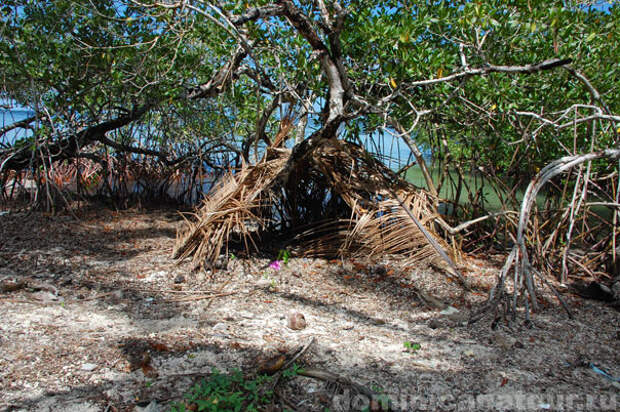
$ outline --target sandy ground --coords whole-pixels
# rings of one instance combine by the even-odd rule
[[[391,397],[395,410],[620,410],[620,384],[594,371],[592,365],[615,377],[620,376],[620,313],[600,303],[565,295],[577,317],[569,321],[556,301],[548,296],[545,310],[535,316],[531,329],[518,322],[510,327],[502,323],[492,330],[488,318],[468,327],[464,324],[470,309],[481,304],[498,271],[488,255],[484,261],[469,257],[468,280],[477,288],[468,294],[431,268],[402,266],[397,259],[373,263],[295,259],[278,271],[268,267],[269,259],[234,259],[217,271],[191,273],[188,261],[178,264],[170,259],[179,217],[173,210],[115,212],[93,208],[79,217],[2,212],[0,221],[0,410],[73,411],[164,411],[201,377],[208,376],[214,366],[225,372],[237,368],[250,373],[265,359],[315,341],[299,360],[303,366],[337,374]],[[361,410],[369,400],[315,379],[297,377],[285,384],[289,403],[299,410]],[[431,295],[459,310],[450,314],[424,304],[415,290]],[[288,327],[288,317],[292,312],[302,313],[308,326],[298,331]],[[407,351],[404,343],[419,344],[419,350]]]

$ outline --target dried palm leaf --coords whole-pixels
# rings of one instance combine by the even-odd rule
[[[257,242],[261,232],[271,230],[270,239],[277,236],[296,255],[322,257],[344,256],[377,258],[397,253],[412,262],[435,258],[437,254],[437,247],[445,249],[445,242],[435,233],[433,223],[436,216],[433,207],[433,198],[426,192],[401,179],[391,170],[375,160],[361,146],[331,138],[294,165],[284,185],[278,177],[289,164],[290,150],[270,146],[260,162],[253,166],[245,165],[239,170],[224,177],[194,214],[194,222],[186,220],[186,229],[178,234],[174,255],[178,259],[192,256],[196,266],[215,261],[223,250],[227,250],[232,238],[241,238],[245,248],[257,250],[260,246]],[[281,130],[288,131],[292,125],[284,124]]]

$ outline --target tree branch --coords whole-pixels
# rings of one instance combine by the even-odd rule
[[[33,127],[29,125],[36,120],[38,119],[38,118],[37,114],[33,116],[29,117],[20,121],[16,122],[4,127],[5,128],[0,129],[0,137],[9,131],[19,128],[24,128],[33,129]]]
[[[465,77],[479,75],[483,75],[491,73],[531,74],[539,71],[548,70],[572,63],[572,59],[568,58],[566,59],[550,59],[537,64],[530,64],[522,66],[507,66],[489,65],[485,67],[467,69],[461,72],[456,73],[443,77],[405,83],[410,87],[430,85],[445,82],[447,82]]]
[[[247,56],[247,52],[243,48],[239,47],[232,57],[230,61],[219,69],[213,77],[207,82],[194,88],[188,92],[186,97],[190,99],[209,98],[214,97],[223,92],[225,85],[229,83],[233,79],[233,75],[240,66],[243,59]]]
[[[75,134],[63,138],[58,141],[47,146],[50,156],[46,159],[45,163],[49,163],[60,160],[65,160],[75,157],[79,152],[80,148],[105,137],[106,133],[124,126],[138,119],[154,106],[152,104],[146,104],[127,114],[98,124],[87,128]],[[31,147],[18,150],[10,149],[4,152],[0,153],[0,158],[14,154],[2,165],[6,169],[22,170],[27,168],[31,165],[32,157]],[[35,165],[44,160],[39,158],[39,162],[35,161]]]
[[[292,25],[308,42],[314,51],[319,57],[325,73],[327,77],[329,86],[328,115],[327,121],[330,122],[342,116],[344,108],[344,91],[343,82],[336,62],[331,56],[327,47],[321,40],[313,28],[309,20],[294,4],[291,0],[277,0],[284,6],[284,14]]]

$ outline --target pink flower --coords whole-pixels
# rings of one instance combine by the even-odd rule
[[[269,268],[271,268],[277,271],[281,269],[281,265],[282,261],[278,260],[277,260],[270,263]]]

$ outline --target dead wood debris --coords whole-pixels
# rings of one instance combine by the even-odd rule
[[[231,248],[238,246],[248,251],[258,250],[258,242],[285,247],[297,256],[312,257],[350,257],[381,258],[387,255],[399,255],[411,263],[427,261],[437,257],[437,252],[404,209],[408,209],[438,243],[447,249],[445,243],[435,232],[433,223],[437,215],[434,211],[432,197],[426,192],[404,181],[388,168],[376,161],[360,146],[331,138],[314,152],[295,163],[284,184],[279,177],[289,165],[290,149],[269,149],[260,163],[253,166],[244,166],[238,171],[223,178],[178,235],[173,255],[177,260],[192,256],[194,268],[214,265],[221,254],[228,254]]]

